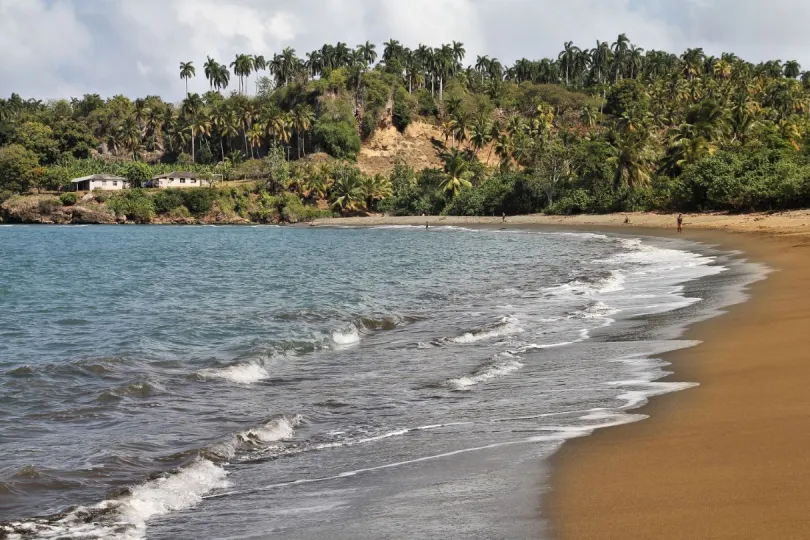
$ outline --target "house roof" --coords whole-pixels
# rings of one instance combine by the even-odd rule
[[[174,171],[168,173],[159,174],[152,177],[152,180],[156,180],[166,178],[197,178],[196,174],[192,172]]]
[[[87,176],[76,178],[70,181],[73,183],[77,183],[85,181],[101,180],[104,181],[121,181],[126,182],[127,180],[125,178],[107,174],[95,174]]]

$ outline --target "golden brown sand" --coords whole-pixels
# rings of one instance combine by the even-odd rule
[[[775,270],[768,279],[751,287],[752,300],[731,308],[727,315],[696,325],[685,337],[705,342],[696,347],[671,353],[665,358],[673,363],[674,380],[700,382],[697,388],[656,398],[641,410],[650,420],[603,430],[590,437],[569,441],[556,457],[551,491],[544,513],[550,516],[555,537],[561,540],[706,539],[810,539],[810,211],[799,211],[769,215],[686,215],[684,237],[742,250]],[[539,216],[507,217],[507,224],[540,224],[600,228],[623,227],[624,215],[563,218]],[[630,214],[631,227],[658,228],[658,234],[674,234],[674,215]],[[432,225],[500,223],[500,218],[429,218]],[[377,223],[424,224],[427,218],[365,218],[354,223],[368,225]]]

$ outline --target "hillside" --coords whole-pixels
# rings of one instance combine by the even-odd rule
[[[392,214],[595,213],[650,210],[737,211],[786,209],[810,206],[810,76],[795,61],[750,63],[729,52],[715,58],[694,47],[679,55],[662,51],[642,51],[622,33],[613,43],[598,41],[593,50],[568,43],[558,56],[536,60],[520,59],[510,67],[484,55],[465,65],[466,52],[462,43],[411,49],[392,39],[379,54],[371,42],[352,50],[344,42],[307,53],[305,60],[288,48],[268,62],[260,55],[240,54],[231,65],[209,57],[201,70],[211,85],[205,94],[188,93],[180,104],[169,103],[154,95],[133,99],[121,95],[104,98],[95,94],[46,102],[13,95],[0,101],[0,203],[17,194],[66,191],[71,179],[97,173],[115,174],[138,186],[159,172],[190,171],[216,181],[220,190],[235,181],[249,182],[251,197],[294,196],[302,206],[345,214],[380,212]],[[192,61],[181,62],[181,79],[197,77],[197,68]],[[175,200],[177,216],[191,209]],[[236,216],[247,212],[239,203],[232,209]],[[259,73],[253,84],[245,84],[251,73]],[[238,79],[238,90],[225,90]]]

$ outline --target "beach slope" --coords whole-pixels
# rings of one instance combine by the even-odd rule
[[[673,362],[674,380],[699,381],[700,387],[656,399],[641,411],[652,418],[646,421],[601,431],[589,438],[569,442],[555,458],[553,490],[546,506],[558,539],[785,539],[810,539],[810,363],[810,236],[801,233],[766,230],[757,235],[690,234],[697,239],[740,249],[775,269],[768,279],[753,286],[751,301],[731,308],[727,315],[702,323],[688,333],[689,338],[705,341],[697,347],[672,353],[665,358]]]

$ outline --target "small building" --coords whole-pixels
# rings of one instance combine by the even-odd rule
[[[206,179],[198,177],[195,173],[189,172],[180,172],[174,171],[169,173],[160,174],[153,177],[148,184],[149,187],[164,189],[165,188],[178,188],[201,187],[206,187],[210,185],[210,181]]]
[[[96,174],[73,179],[71,183],[74,191],[112,190],[121,190],[129,187],[129,183],[125,178],[106,174]]]

